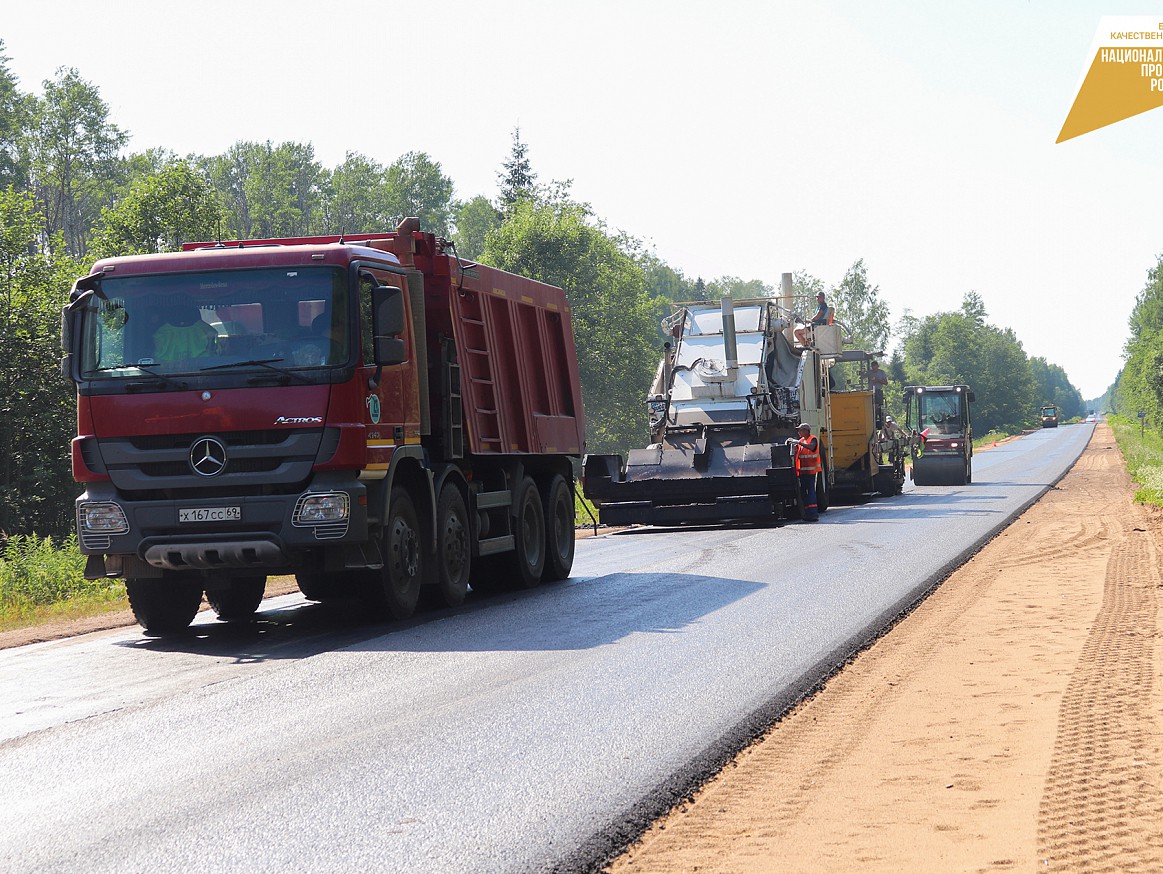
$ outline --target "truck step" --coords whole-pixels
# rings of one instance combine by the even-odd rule
[[[475,501],[477,509],[489,509],[505,507],[509,507],[512,502],[512,494],[510,490],[501,490],[503,491],[487,492],[478,494]]]
[[[478,542],[480,556],[486,556],[503,552],[510,551],[514,548],[515,544],[513,535],[507,535],[498,537],[485,539]]]

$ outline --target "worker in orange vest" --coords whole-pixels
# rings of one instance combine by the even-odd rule
[[[817,474],[823,471],[819,440],[811,434],[811,425],[802,422],[798,427],[799,438],[789,438],[788,442],[794,458],[796,472],[804,508],[804,522],[818,522],[818,512],[816,488]]]

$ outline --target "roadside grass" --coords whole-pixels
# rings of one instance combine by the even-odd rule
[[[1130,475],[1137,485],[1134,500],[1138,503],[1163,507],[1163,434],[1153,428],[1142,429],[1138,420],[1108,415],[1105,419],[1111,426]]]
[[[992,430],[983,435],[975,437],[972,442],[975,449],[990,446],[994,443],[1007,439],[1013,435],[1006,432]]]
[[[49,620],[78,619],[127,608],[128,603],[123,582],[119,580],[85,580],[83,573],[85,559],[80,553],[74,536],[57,545],[50,538],[33,535],[15,535],[7,538],[0,553],[0,631],[29,627]]]
[[[592,528],[598,517],[598,509],[583,495],[579,481],[575,491],[575,528]]]

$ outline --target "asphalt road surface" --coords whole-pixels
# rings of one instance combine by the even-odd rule
[[[158,642],[128,629],[0,651],[0,869],[16,871],[358,871],[443,872],[591,870],[893,622],[930,588],[1061,477],[1085,447],[1093,426],[1075,425],[1035,433],[976,455],[971,486],[911,488],[898,498],[828,511],[819,524],[745,528],[640,529],[579,541],[573,578],[529,592],[470,600],[463,609],[424,614],[410,623],[370,624],[357,610],[310,604],[297,595],[269,600],[253,627],[225,626],[203,613],[189,636]]]

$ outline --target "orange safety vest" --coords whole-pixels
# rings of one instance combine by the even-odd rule
[[[822,472],[822,465],[818,438],[811,436],[810,440],[815,442],[816,446],[814,450],[799,442],[793,445],[797,475],[807,475]]]

